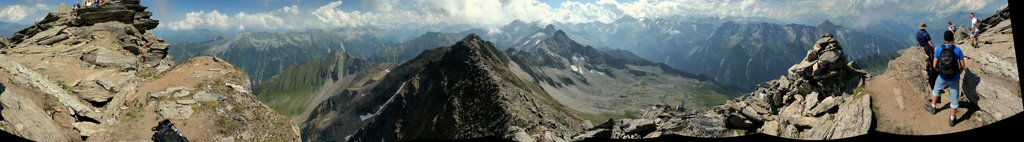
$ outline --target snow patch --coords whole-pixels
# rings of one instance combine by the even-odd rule
[[[374,115],[371,113],[367,113],[363,115],[361,115],[359,116],[361,120],[361,121],[365,121],[365,120],[373,117]]]

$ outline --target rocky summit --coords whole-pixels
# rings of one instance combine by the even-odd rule
[[[175,131],[191,141],[298,141],[298,128],[286,117],[278,114],[258,101],[251,93],[251,85],[246,74],[233,65],[215,57],[196,57],[175,66],[166,52],[171,48],[160,38],[153,36],[152,31],[159,24],[138,0],[112,0],[100,6],[74,10],[63,9],[50,13],[40,21],[16,33],[12,38],[0,41],[0,83],[5,87],[0,94],[0,131],[34,141],[147,141],[155,139],[153,129],[162,120],[170,120]]]
[[[866,73],[847,60],[840,44],[829,34],[824,34],[814,45],[801,62],[791,67],[788,75],[775,80],[759,84],[755,92],[729,101],[722,105],[706,110],[689,110],[677,106],[657,105],[641,111],[642,119],[632,119],[610,120],[575,136],[574,140],[584,140],[592,138],[633,139],[658,137],[665,135],[679,135],[705,137],[737,136],[753,133],[761,133],[789,138],[804,139],[833,139],[850,137],[868,133],[872,122],[872,114],[870,108],[870,96],[857,92],[854,88],[861,84],[867,77]]]

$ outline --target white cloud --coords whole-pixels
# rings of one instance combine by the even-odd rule
[[[36,4],[34,5],[12,5],[0,8],[0,21],[5,22],[17,23],[24,22],[23,20],[26,20],[26,18],[31,16],[38,15],[42,13],[46,13],[51,10],[56,10],[51,8],[44,4]]]
[[[612,22],[624,16],[643,18],[654,18],[672,16],[767,17],[800,24],[815,24],[825,19],[860,26],[880,22],[886,18],[900,18],[899,14],[920,13],[935,13],[939,15],[969,10],[992,9],[992,0],[922,1],[888,0],[839,1],[770,1],[748,0],[637,0],[629,2],[621,2],[613,0],[600,0],[593,2],[564,1],[557,8],[535,0],[363,0],[363,6],[368,7],[366,11],[347,10],[342,9],[343,1],[334,1],[321,6],[308,9],[301,9],[296,6],[287,6],[280,9],[261,13],[249,14],[244,12],[231,15],[222,14],[217,11],[209,12],[191,12],[186,15],[185,19],[171,23],[169,27],[174,30],[201,28],[226,29],[244,27],[250,29],[266,29],[327,28],[368,26],[387,27],[410,27],[429,25],[469,25],[479,28],[494,29],[517,19],[529,22],[536,21],[543,23],[561,23]]]
[[[298,13],[296,7],[292,6],[290,7],[285,7],[276,11],[261,13],[251,13],[241,12],[234,15],[225,15],[216,10],[209,12],[200,11],[198,12],[188,12],[183,20],[169,23],[168,26],[171,30],[186,30],[190,29],[203,28],[223,30],[243,30],[247,29],[264,30],[295,29],[296,27],[290,24],[280,17]]]

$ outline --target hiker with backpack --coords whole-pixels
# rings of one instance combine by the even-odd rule
[[[944,44],[937,48],[933,55],[934,57],[931,65],[939,73],[939,77],[935,81],[932,91],[930,104],[925,106],[926,110],[933,114],[936,114],[936,105],[941,91],[945,88],[950,88],[950,104],[951,111],[949,119],[949,125],[950,127],[954,126],[955,120],[956,110],[959,106],[959,97],[961,73],[965,70],[966,65],[964,61],[964,57],[961,49],[954,45],[953,46],[954,35],[952,31],[946,31],[944,34]]]
[[[927,31],[927,25],[923,22],[919,25],[920,29],[917,33],[916,37],[919,47],[920,45],[928,57],[924,62],[928,64],[932,63],[933,56],[935,49],[935,47],[932,42],[931,35]],[[936,78],[938,75],[932,67],[933,66],[926,66],[926,70],[928,77],[928,89],[932,89]]]

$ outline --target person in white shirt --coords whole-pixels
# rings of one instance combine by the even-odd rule
[[[976,18],[974,13],[970,11],[969,15],[971,19],[971,36],[970,36],[972,44],[975,48],[978,48],[977,42],[977,38],[979,33],[980,24],[978,19]]]

